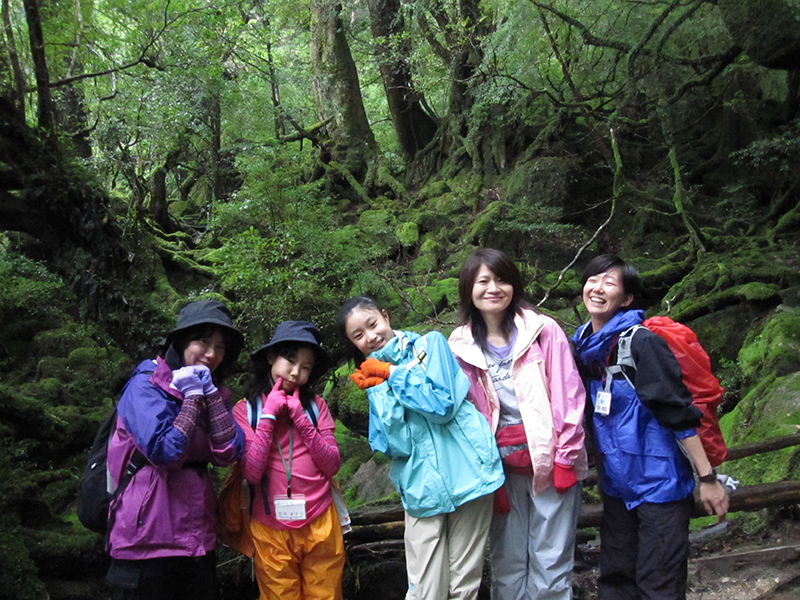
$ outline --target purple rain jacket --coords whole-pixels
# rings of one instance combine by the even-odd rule
[[[205,410],[201,412],[194,435],[189,439],[172,426],[183,399],[179,392],[170,387],[173,372],[160,356],[156,361],[146,360],[138,365],[118,404],[117,427],[109,443],[108,454],[108,468],[115,487],[137,447],[150,462],[136,473],[123,493],[113,504],[113,524],[109,536],[109,553],[113,558],[129,560],[176,556],[203,556],[215,550],[216,495],[206,465],[228,466],[240,458],[244,443],[244,434],[237,425],[234,439],[220,447],[212,446]],[[230,391],[222,387],[219,391],[230,408]]]

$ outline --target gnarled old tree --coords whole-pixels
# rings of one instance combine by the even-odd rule
[[[357,187],[374,176],[370,169],[378,152],[378,147],[364,108],[357,69],[350,50],[341,16],[342,5],[338,0],[311,0],[312,29],[311,44],[311,60],[314,77],[313,86],[319,119],[327,123],[326,128],[330,138],[330,147],[323,150],[320,161]]]
[[[428,107],[422,94],[415,88],[411,67],[411,42],[405,30],[405,21],[400,0],[369,0],[368,4],[370,15],[372,32],[377,44],[379,59],[379,65],[387,101],[393,124],[404,159],[408,163],[433,140],[438,128],[437,120]]]

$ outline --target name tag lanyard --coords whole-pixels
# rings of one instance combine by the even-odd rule
[[[279,453],[287,475],[287,496],[276,496],[274,500],[275,512],[275,518],[280,521],[297,521],[306,520],[307,516],[305,495],[301,494],[297,495],[293,498],[291,488],[293,448],[293,426],[289,434],[289,443],[290,445],[288,466],[279,443],[278,445]]]
[[[292,425],[289,432],[289,452],[288,467],[280,444],[276,436],[275,440],[282,463],[286,472],[287,482],[287,497],[292,498],[291,485],[292,472],[291,474],[293,455],[293,434],[294,426]]]
[[[610,370],[609,364],[619,336],[615,335],[611,345],[612,351],[607,355],[605,372],[602,381],[603,385],[603,389],[597,391],[595,399],[595,413],[604,416],[608,416],[610,412],[612,396],[611,391],[611,386],[613,379],[613,375]]]

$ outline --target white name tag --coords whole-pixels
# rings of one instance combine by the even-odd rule
[[[293,521],[306,519],[306,501],[304,495],[299,495],[295,494],[290,498],[284,495],[275,497],[274,504],[275,513],[274,511],[275,518],[281,521]]]
[[[595,413],[606,416],[610,413],[611,397],[612,397],[611,393],[604,390],[599,390],[596,395],[595,402]]]

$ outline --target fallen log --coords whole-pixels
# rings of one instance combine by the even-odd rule
[[[800,504],[800,481],[786,481],[781,482],[742,486],[730,494],[729,513],[761,509],[770,507]],[[596,504],[583,504],[578,523],[578,528],[591,527],[599,527],[602,516],[602,505]],[[708,516],[703,507],[696,489],[695,496],[695,505],[693,517],[699,517]]]
[[[373,525],[396,521],[403,521],[405,513],[401,505],[396,504],[377,507],[372,507],[357,509],[350,512],[352,525]]]
[[[387,540],[403,539],[404,535],[404,521],[391,522],[372,525],[353,525],[352,530],[345,539],[350,543],[369,543]]]
[[[728,448],[728,452],[726,462],[739,459],[750,456],[782,449],[788,447],[800,445],[800,434],[793,434],[791,435],[768,439],[739,446]]]
[[[389,540],[364,543],[353,543],[351,539],[346,546],[347,560],[354,564],[366,560],[385,560],[392,557],[402,557],[405,549],[403,540]],[[351,534],[348,534],[345,539],[347,540]]]

